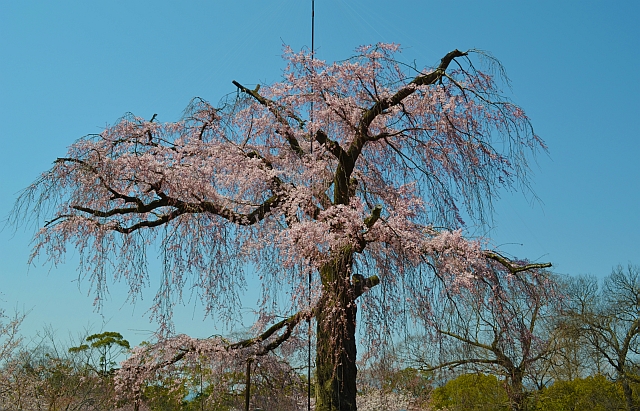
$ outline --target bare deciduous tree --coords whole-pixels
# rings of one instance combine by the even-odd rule
[[[568,313],[568,325],[578,332],[580,336],[610,367],[610,376],[622,384],[628,411],[639,411],[640,406],[634,398],[632,382],[640,382],[639,370],[640,360],[640,267],[629,265],[626,269],[621,266],[616,267],[609,276],[604,279],[602,287],[598,288],[597,278],[589,277],[581,277],[574,280],[571,286],[571,307]]]
[[[465,372],[487,373],[503,377],[512,410],[519,411],[524,409],[527,391],[525,383],[535,383],[537,367],[548,361],[557,348],[557,341],[549,337],[549,330],[560,309],[562,298],[556,287],[555,279],[546,272],[532,271],[518,277],[488,276],[483,279],[487,284],[482,293],[469,291],[443,298],[438,305],[438,315],[426,318],[427,330],[434,330],[433,334],[412,340],[408,347],[411,360],[427,371],[460,369]],[[505,302],[496,306],[496,300]]]

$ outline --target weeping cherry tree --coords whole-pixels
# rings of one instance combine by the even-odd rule
[[[316,410],[356,410],[356,312],[362,306],[363,347],[374,347],[389,329],[375,323],[382,316],[402,319],[412,312],[428,318],[432,300],[465,292],[482,292],[497,276],[512,276],[550,266],[508,259],[496,250],[488,250],[488,239],[464,237],[464,219],[482,223],[491,215],[492,203],[502,189],[529,189],[529,161],[536,152],[546,150],[523,111],[504,96],[500,88],[506,79],[499,63],[483,52],[451,50],[436,66],[420,69],[397,62],[398,45],[380,44],[358,48],[356,57],[332,64],[314,58],[307,52],[284,51],[285,68],[280,82],[250,87],[234,80],[235,91],[215,106],[196,97],[178,122],[166,122],[127,115],[99,134],[80,139],[19,197],[13,216],[16,223],[36,219],[43,222],[35,237],[33,256],[44,255],[54,264],[61,262],[70,245],[79,253],[81,273],[94,285],[98,301],[104,296],[109,275],[126,281],[135,297],[156,274],[162,281],[151,309],[164,332],[157,344],[137,349],[118,374],[121,390],[135,396],[143,382],[157,374],[204,356],[246,358],[264,355],[278,347],[284,349],[305,337],[298,325],[312,319],[315,323],[316,359]],[[170,333],[171,311],[186,287],[193,287],[213,317],[232,318],[240,305],[248,270],[254,270],[264,292],[254,338],[233,342],[220,338],[196,339]],[[147,261],[153,245],[159,245],[162,273],[150,272]],[[288,299],[288,307],[276,306],[271,298],[277,290]]]

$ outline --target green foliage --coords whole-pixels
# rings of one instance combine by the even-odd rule
[[[474,374],[465,374],[447,382],[444,386],[436,388],[433,392],[432,397],[432,405],[437,409],[442,409],[446,408],[449,411],[475,410],[480,411],[504,411],[509,409],[509,400],[502,381],[499,381],[494,375]]]
[[[177,389],[171,389],[159,384],[157,385],[149,385],[144,388],[142,398],[143,396],[143,401],[151,411],[174,411],[183,410],[187,402],[182,399],[188,394],[183,384]]]
[[[111,375],[115,369],[116,363],[115,358],[130,349],[130,345],[128,341],[124,339],[120,333],[107,331],[102,333],[89,335],[85,340],[88,344],[82,344],[76,347],[69,348],[69,353],[85,353],[87,362],[87,365],[91,366],[99,375],[104,376]],[[95,358],[94,352],[98,354],[98,359]]]
[[[130,345],[128,341],[123,339],[123,337],[120,333],[114,332],[102,332],[104,333],[90,335],[86,339],[87,342],[91,342],[91,347],[99,349],[107,348],[112,346],[117,345],[125,349],[130,349]]]
[[[587,411],[603,411],[622,410],[626,409],[624,394],[621,385],[610,381],[602,375],[598,375],[585,378],[581,378],[570,381],[558,381],[551,386],[541,391],[535,409],[537,411],[572,411],[576,410]]]

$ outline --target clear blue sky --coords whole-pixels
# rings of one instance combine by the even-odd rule
[[[637,123],[640,116],[640,29],[640,1],[442,1],[316,0],[316,47],[320,59],[333,60],[349,57],[356,46],[383,41],[401,43],[405,60],[423,65],[435,64],[449,50],[476,48],[490,51],[503,62],[512,81],[512,99],[527,111],[538,134],[547,142],[550,152],[537,158],[532,187],[541,201],[505,192],[497,203],[493,228],[470,230],[490,236],[506,253],[552,263],[558,273],[607,275],[615,264],[640,263],[640,138]],[[280,56],[283,42],[297,49],[310,46],[310,0],[156,1],[5,1],[0,4],[0,216],[7,216],[19,191],[36,179],[77,137],[96,132],[128,111],[149,119],[156,112],[160,121],[175,121],[191,98],[198,95],[215,103],[225,94],[234,91],[232,79],[248,84],[278,81],[283,66]],[[115,285],[101,315],[94,312],[88,282],[79,282],[72,252],[68,264],[57,267],[27,266],[33,226],[14,234],[11,229],[0,232],[0,306],[11,309],[17,306],[31,311],[22,329],[28,337],[49,324],[62,337],[84,331],[118,330],[135,344],[146,337],[156,326],[148,322],[145,312],[155,291],[150,288],[135,307],[127,303],[124,286]],[[177,331],[200,337],[215,333],[212,320],[203,321],[198,305],[188,301],[177,317]],[[258,296],[248,293],[247,306],[253,305]]]

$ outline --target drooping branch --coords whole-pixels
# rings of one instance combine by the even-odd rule
[[[129,234],[143,228],[151,228],[159,226],[173,220],[183,214],[180,210],[174,210],[168,213],[163,214],[155,220],[144,220],[129,226],[123,226],[117,223],[95,223],[100,227],[106,228],[124,234]],[[95,215],[100,212],[98,211],[75,206],[72,207],[75,209]]]
[[[290,338],[295,328],[301,321],[308,320],[315,317],[317,313],[317,306],[307,310],[302,310],[274,324],[263,332],[254,337],[231,343],[227,343],[220,346],[219,350],[230,351],[247,349],[265,342],[272,338],[267,344],[259,346],[255,351],[251,352],[251,356],[263,356],[268,354],[277,348]],[[146,372],[153,372],[179,362],[185,358],[191,352],[202,351],[194,344],[179,348],[177,353],[170,358],[166,360],[158,362]],[[373,287],[379,284],[380,280],[376,275],[366,278],[361,275],[353,275],[353,285],[356,298],[360,296]],[[278,334],[281,330],[282,334]]]
[[[294,135],[286,118],[288,117],[296,121],[300,127],[303,127],[305,122],[293,113],[289,112],[286,113],[286,117],[281,112],[281,110],[274,101],[271,100],[264,97],[258,93],[260,87],[259,85],[253,90],[247,88],[234,80],[232,83],[241,91],[251,96],[262,105],[268,108],[268,109],[274,116],[279,124],[284,128],[282,131],[278,131],[288,142],[292,150],[299,156],[303,156],[304,152]]]
[[[259,344],[265,341],[284,328],[284,332],[276,337],[270,342],[250,354],[254,356],[264,356],[278,347],[289,338],[297,325],[303,320],[314,316],[314,310],[307,310],[298,312],[269,327],[266,331],[254,337],[233,343],[226,343],[219,346],[214,350],[219,351],[231,351],[249,348]],[[189,354],[195,352],[202,352],[202,349],[195,342],[190,342],[189,344],[178,348],[176,353],[169,358],[163,361],[156,361],[154,365],[150,367],[145,367],[142,365],[136,365],[131,368],[140,370],[144,369],[145,373],[152,373],[177,363],[184,359]]]
[[[349,146],[348,150],[339,152],[339,165],[336,171],[335,178],[336,185],[335,200],[336,204],[348,204],[348,198],[347,191],[348,189],[348,182],[354,169],[356,162],[366,143],[375,139],[379,139],[379,136],[369,136],[369,127],[376,118],[390,108],[400,105],[404,100],[415,92],[419,86],[435,84],[438,80],[442,78],[446,70],[453,59],[459,57],[466,56],[467,52],[462,52],[456,49],[443,57],[439,66],[435,70],[430,73],[417,76],[409,83],[393,94],[390,98],[380,99],[370,108],[364,111],[356,128],[357,130],[356,136]]]
[[[442,58],[439,66],[433,71],[427,74],[419,75],[413,79],[410,83],[403,87],[389,98],[378,100],[372,107],[365,111],[360,119],[357,129],[358,133],[347,151],[348,158],[350,159],[350,163],[354,164],[366,142],[372,138],[368,135],[368,128],[377,117],[388,109],[401,104],[404,100],[415,92],[419,86],[435,84],[444,74],[449,65],[454,58],[466,56],[467,52],[462,52],[456,49],[450,52]],[[347,174],[350,175],[350,170],[347,170]]]
[[[367,137],[367,132],[368,128],[377,116],[381,114],[386,110],[401,103],[402,101],[415,92],[418,86],[435,84],[444,74],[449,65],[454,58],[466,56],[467,52],[462,52],[456,49],[450,52],[441,59],[441,63],[435,70],[430,73],[417,76],[407,85],[399,90],[390,98],[379,100],[368,110],[362,116],[358,127],[359,131],[359,137],[364,141]],[[359,151],[358,144],[355,140],[349,150],[350,154]]]
[[[139,205],[136,207],[119,207],[110,209],[106,211],[103,211],[77,205],[72,205],[71,208],[81,211],[96,217],[105,218],[117,215],[122,215],[136,213],[142,214],[151,212],[159,208],[168,206],[170,205],[167,198],[163,198],[157,199],[146,204],[142,200],[135,198],[135,203]]]
[[[282,196],[278,195],[273,195],[249,213],[245,214],[239,213],[209,201],[203,201],[199,203],[193,203],[167,197],[155,200],[141,207],[116,208],[105,211],[74,205],[70,208],[101,218],[124,214],[133,214],[148,213],[163,207],[170,207],[174,208],[170,212],[161,214],[157,219],[140,221],[130,226],[123,226],[119,224],[109,223],[104,224],[100,223],[101,226],[124,234],[128,234],[142,228],[147,228],[159,226],[172,220],[183,214],[207,213],[216,215],[238,225],[247,226],[255,224],[261,221],[275,208],[282,202]]]

